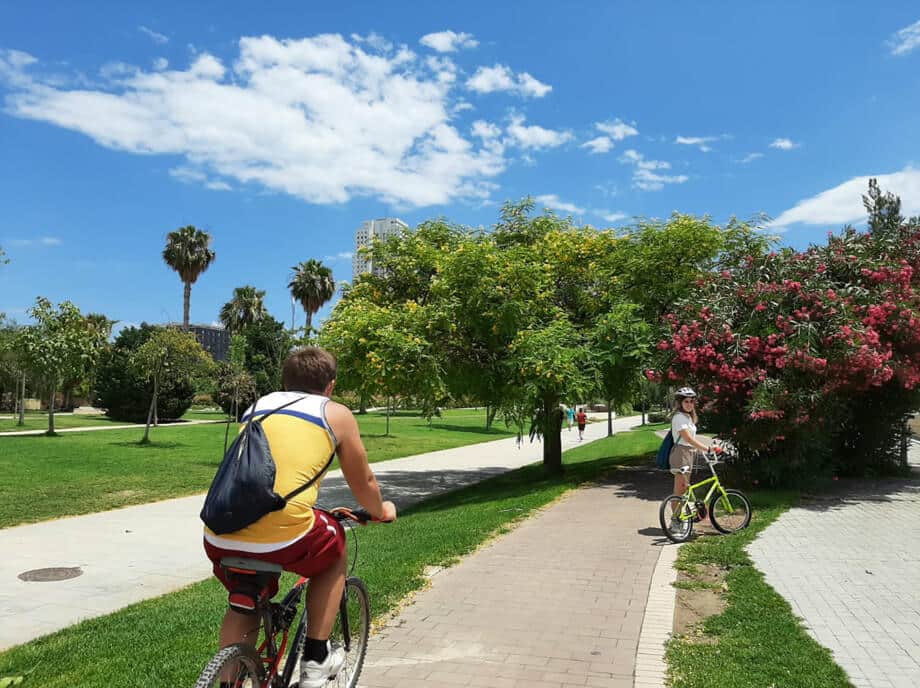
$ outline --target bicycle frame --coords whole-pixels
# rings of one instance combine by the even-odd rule
[[[716,491],[720,492],[723,498],[727,497],[726,491],[721,485],[719,478],[715,471],[714,464],[707,461],[708,466],[712,474],[712,476],[694,484],[689,484],[689,473],[685,474],[688,483],[686,491],[684,495],[685,499],[680,512],[679,517],[681,521],[690,520],[696,516],[688,510],[688,503],[701,501],[707,505]],[[711,483],[711,485],[704,498],[700,501],[696,495],[695,490],[700,490]]]

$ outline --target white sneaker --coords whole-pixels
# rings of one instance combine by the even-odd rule
[[[327,682],[335,678],[344,664],[346,657],[345,649],[341,647],[332,648],[327,642],[328,654],[324,661],[320,663],[312,660],[307,661],[301,660],[299,684],[300,688],[323,688]]]

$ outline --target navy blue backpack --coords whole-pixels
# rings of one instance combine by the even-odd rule
[[[669,456],[674,444],[672,431],[669,428],[668,431],[661,443],[657,452],[656,461],[657,466],[659,469],[668,470],[670,467]]]

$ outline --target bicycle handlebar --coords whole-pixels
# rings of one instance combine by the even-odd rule
[[[392,521],[385,521],[374,519],[369,512],[362,508],[353,509],[349,507],[336,507],[328,511],[339,522],[349,520],[355,521],[361,525],[365,525],[369,522],[389,523]]]

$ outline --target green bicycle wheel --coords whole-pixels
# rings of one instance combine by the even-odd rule
[[[751,519],[752,509],[748,498],[739,490],[730,489],[725,491],[725,495],[717,494],[713,496],[709,503],[710,519],[714,527],[722,533],[728,534],[733,533],[748,526]]]
[[[693,529],[693,519],[688,510],[686,497],[678,495],[671,495],[661,502],[659,516],[661,528],[668,539],[676,543],[685,542],[690,536]]]

